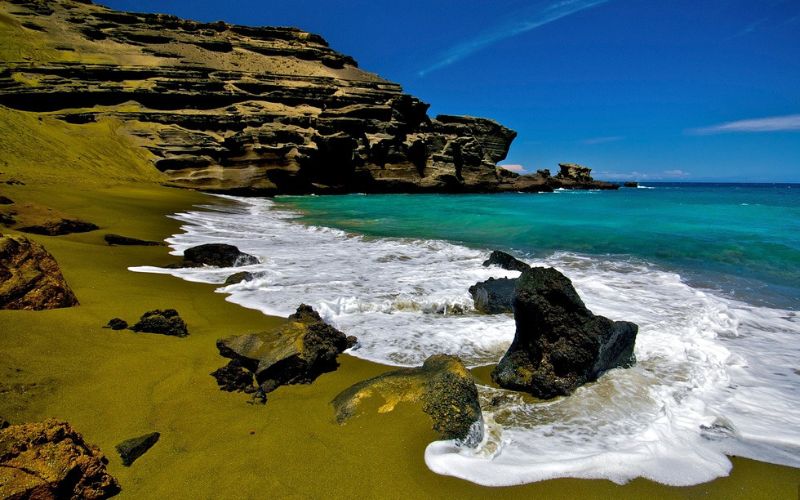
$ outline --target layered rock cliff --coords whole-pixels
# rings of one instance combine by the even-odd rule
[[[81,0],[12,0],[0,2],[0,29],[4,46],[0,51],[0,105],[50,115],[75,124],[114,119],[150,153],[152,163],[172,185],[219,192],[259,194],[362,191],[367,192],[549,190],[564,184],[557,178],[523,177],[497,168],[496,163],[504,159],[516,133],[489,119],[454,116],[428,117],[428,105],[402,91],[400,86],[360,69],[352,58],[333,51],[322,37],[293,28],[255,27],[189,21],[166,15],[121,13]]]

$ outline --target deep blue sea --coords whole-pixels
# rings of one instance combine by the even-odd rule
[[[611,370],[568,397],[542,402],[483,383],[478,387],[482,403],[484,440],[477,448],[463,448],[450,441],[431,442],[422,458],[431,470],[486,485],[509,485],[559,477],[605,478],[621,483],[640,476],[669,485],[696,484],[729,474],[731,454],[800,468],[800,185],[650,184],[611,192],[570,191],[541,194],[453,195],[367,195],[286,197],[274,199],[231,198],[172,216],[183,223],[180,233],[167,239],[175,254],[202,243],[230,243],[261,260],[249,267],[172,269],[140,266],[133,271],[167,273],[189,280],[217,284],[229,301],[270,314],[289,316],[301,302],[312,305],[326,321],[360,341],[348,354],[389,366],[417,366],[434,353],[456,354],[470,367],[497,364],[514,338],[515,326],[512,314],[483,315],[476,312],[467,288],[490,277],[513,277],[520,273],[481,265],[492,249],[507,249],[532,265],[554,267],[569,277],[587,306],[597,314],[638,324],[635,367]],[[226,276],[244,269],[256,275],[254,280],[223,286]]]
[[[281,198],[280,203],[303,212],[307,223],[339,228],[367,235],[443,239],[476,247],[503,249],[536,257],[559,251],[645,260],[679,272],[694,283],[754,302],[800,309],[800,184],[735,184],[651,183],[636,189],[626,188],[611,192],[587,191],[561,191],[546,194],[313,196]]]

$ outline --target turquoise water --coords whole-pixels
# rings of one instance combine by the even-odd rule
[[[612,192],[572,191],[538,194],[445,195],[370,195],[283,197],[278,199],[280,204],[301,211],[307,223],[343,229],[367,235],[449,240],[480,248],[500,248],[538,257],[561,251],[626,259],[640,259],[677,272],[694,285],[718,290],[728,295],[754,303],[796,309],[800,306],[800,185],[677,184],[648,184],[650,188],[624,189]]]

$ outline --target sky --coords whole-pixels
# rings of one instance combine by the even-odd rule
[[[494,119],[519,133],[504,163],[531,171],[546,167],[556,171],[558,162],[573,162],[592,167],[594,177],[609,180],[800,182],[800,0],[430,0],[426,2],[370,0],[279,0],[170,0],[100,0],[106,6],[124,10],[168,13],[201,21],[222,20],[236,24],[293,26],[322,35],[335,50],[353,56],[362,68],[401,84],[406,91],[431,104],[430,114],[472,115]]]

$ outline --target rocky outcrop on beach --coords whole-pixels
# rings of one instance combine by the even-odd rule
[[[508,270],[519,271],[521,272],[530,268],[528,264],[503,251],[496,250],[491,252],[489,258],[482,263],[484,267],[496,266]]]
[[[439,354],[429,357],[421,367],[400,369],[388,372],[377,377],[355,384],[341,393],[332,401],[336,414],[337,421],[342,424],[360,413],[362,403],[373,398],[379,398],[381,403],[379,411],[383,413],[394,410],[399,403],[420,404],[423,411],[430,416],[433,423],[433,429],[439,433],[443,439],[456,439],[464,446],[475,447],[483,440],[483,419],[478,397],[478,392],[473,377],[457,356]]]
[[[119,130],[135,140],[170,185],[227,193],[268,195],[281,193],[546,191],[571,184],[571,180],[518,175],[496,166],[505,157],[517,133],[489,119],[450,115],[428,116],[429,105],[404,92],[400,86],[359,68],[355,60],[330,48],[321,36],[293,28],[253,27],[223,23],[200,23],[167,15],[118,12],[80,0],[16,0],[0,3],[0,13],[17,33],[9,58],[0,62],[0,105],[41,113],[75,124],[107,120],[120,124]]]
[[[45,221],[41,223],[17,228],[19,231],[34,234],[52,236],[56,236],[93,231],[99,229],[98,226],[90,222],[74,219],[57,219]]]
[[[135,332],[150,333],[181,337],[185,337],[189,335],[188,328],[185,322],[176,310],[172,309],[154,310],[146,312],[142,315],[139,321],[129,328]]]
[[[248,393],[246,380],[242,380],[240,368],[246,369],[255,377],[259,393],[262,398],[280,386],[289,384],[310,383],[323,373],[335,370],[338,366],[337,359],[338,355],[356,343],[355,337],[350,337],[324,322],[317,312],[304,304],[299,306],[296,312],[289,316],[286,324],[274,330],[228,337],[217,341],[217,348],[222,356],[237,361],[236,366],[229,366],[214,373],[221,387],[227,390],[241,390]]]
[[[55,259],[43,246],[23,236],[0,235],[0,309],[18,309],[37,310],[63,308],[78,305],[78,300],[66,282]]]
[[[595,380],[604,372],[613,368],[631,366],[635,361],[633,350],[638,328],[636,324],[624,321],[615,321],[593,314],[583,303],[569,279],[555,269],[535,267],[523,272],[518,282],[513,303],[516,326],[515,337],[511,346],[492,373],[493,380],[504,388],[526,392],[543,399],[569,394],[581,385]]]
[[[231,267],[255,264],[259,262],[256,257],[240,251],[237,247],[227,244],[218,244],[205,244],[189,248],[184,251],[184,267],[196,267],[205,265],[219,267]]]
[[[55,420],[48,420],[44,422],[10,426],[0,431],[0,498],[9,499],[102,499],[112,497],[120,491],[119,483],[106,471],[107,459],[97,447],[87,443],[68,423]]]

